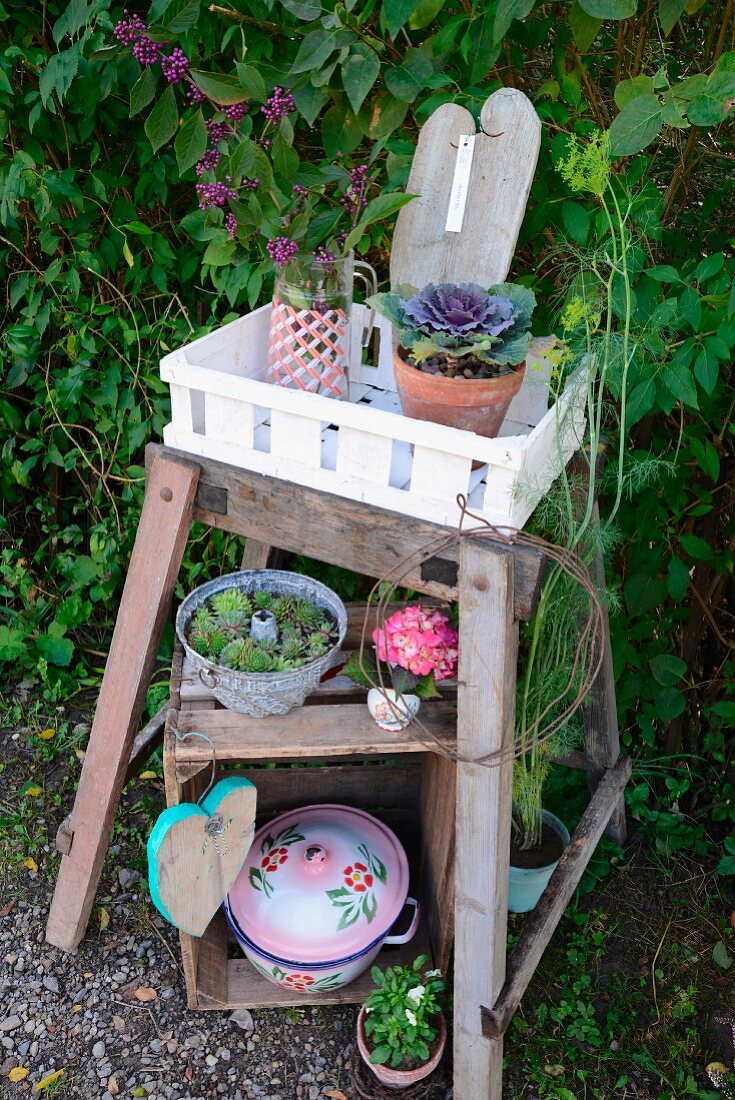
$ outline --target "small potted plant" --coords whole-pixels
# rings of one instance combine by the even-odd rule
[[[536,298],[530,289],[513,283],[498,284],[487,290],[475,283],[453,284],[429,284],[419,291],[401,285],[392,292],[376,294],[367,303],[392,322],[398,342],[394,354],[395,379],[404,415],[464,429],[486,437],[496,437],[511,402],[522,384],[531,337],[530,324]]]
[[[421,975],[428,956],[422,955],[409,967],[394,966],[382,971],[376,966],[370,972],[376,985],[359,1012],[357,1024],[357,1045],[362,1058],[382,1084],[397,1090],[405,1089],[426,1077],[438,1066],[446,1043],[446,1024],[441,1009],[445,985],[439,970],[428,970]]]
[[[341,600],[326,586],[305,576],[280,570],[252,570],[228,575],[202,585],[187,596],[179,609],[176,621],[177,634],[198,675],[224,706],[257,717],[283,713],[303,703],[306,696],[317,687],[322,676],[339,661],[340,647],[346,631],[346,612]]]
[[[396,731],[406,727],[419,710],[421,700],[439,696],[435,682],[453,677],[458,659],[458,636],[447,617],[437,610],[425,610],[415,604],[395,612],[372,634],[373,652],[353,654],[342,671],[354,681],[368,688],[367,705],[377,725],[388,731]]]

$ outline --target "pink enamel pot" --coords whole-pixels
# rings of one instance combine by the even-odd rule
[[[257,832],[247,859],[223,906],[231,929],[248,960],[270,981],[288,990],[318,993],[349,984],[371,964],[384,944],[407,943],[416,932],[419,918],[418,902],[408,896],[409,872],[405,852],[395,835],[380,821],[361,810],[337,805],[310,806],[281,815]],[[391,928],[407,903],[414,909],[410,927],[404,934],[391,935]]]

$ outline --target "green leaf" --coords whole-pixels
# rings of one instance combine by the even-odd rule
[[[356,903],[353,909],[345,909],[335,930],[340,931],[356,923],[360,915],[360,908],[359,903]]]
[[[590,217],[588,211],[579,203],[568,201],[562,204],[562,218],[566,229],[570,237],[582,246],[586,243],[590,227]]]
[[[409,20],[409,27],[413,30],[422,29],[430,25],[435,19],[446,3],[446,0],[419,0],[418,5]]]
[[[620,111],[630,102],[643,94],[649,93],[653,93],[654,88],[653,79],[648,76],[639,76],[634,78],[624,80],[617,84],[615,90],[614,95],[615,103]]]
[[[362,140],[363,134],[357,118],[353,112],[335,104],[323,116],[321,125],[322,139],[327,156],[334,159],[341,155],[347,155],[355,150]]]
[[[714,946],[712,950],[712,956],[713,960],[718,967],[727,970],[732,966],[733,960],[724,942],[718,941]]]
[[[715,873],[719,875],[735,875],[735,855],[723,855],[715,868]]]
[[[182,125],[177,134],[174,145],[179,173],[183,174],[201,159],[207,147],[207,133],[202,111],[199,109]]]
[[[687,287],[682,293],[679,300],[679,308],[682,315],[696,333],[699,329],[702,317],[702,310],[700,297],[696,290],[691,287]]]
[[[669,265],[658,265],[645,270],[645,274],[657,282],[668,283],[682,283],[683,281],[677,269]]]
[[[335,49],[337,44],[337,32],[319,29],[311,32],[305,36],[301,43],[295,59],[290,68],[290,73],[295,74],[316,70],[320,68]]]
[[[665,687],[674,687],[687,671],[687,666],[683,660],[671,654],[662,654],[651,659],[650,664],[652,673],[657,682]]]
[[[722,121],[733,107],[735,99],[735,73],[715,71],[709,78],[703,94],[693,100],[687,111],[687,117],[692,124],[707,127],[715,125]]]
[[[328,94],[322,87],[316,88],[309,82],[294,90],[293,94],[296,107],[309,126],[312,126],[328,99]]]
[[[53,93],[62,103],[77,72],[81,51],[81,42],[77,41],[70,49],[51,56],[46,64],[39,73],[39,91],[43,105],[46,106]]]
[[[690,580],[689,571],[685,563],[679,558],[675,556],[670,559],[667,572],[666,585],[668,591],[672,599],[678,603],[684,598],[688,589]]]
[[[408,103],[397,99],[388,92],[382,92],[372,99],[367,109],[363,109],[360,116],[363,125],[369,136],[374,139],[380,139],[388,136],[401,125],[408,111]]]
[[[295,174],[299,165],[299,159],[297,153],[284,139],[280,131],[274,138],[271,149],[271,154],[276,177],[282,182],[289,182]]]
[[[705,281],[721,271],[724,265],[724,254],[720,252],[706,256],[702,259],[695,270],[695,278],[700,282]]]
[[[405,24],[418,6],[419,0],[384,0],[381,12],[381,19],[391,37],[395,38],[399,31]]]
[[[391,1055],[391,1047],[387,1044],[382,1044],[375,1047],[370,1056],[370,1061],[372,1064],[381,1065],[388,1061]]]
[[[368,226],[392,215],[418,196],[401,192],[380,195],[369,202],[357,225],[350,233],[345,242],[344,249],[348,251],[355,246]]]
[[[683,693],[672,687],[668,687],[657,693],[654,701],[658,717],[665,722],[671,722],[683,712],[685,705],[685,698]]]
[[[579,0],[573,0],[568,17],[575,43],[582,54],[587,52],[594,41],[602,24],[602,19],[589,15],[580,5]]]
[[[140,77],[131,90],[130,95],[130,118],[137,114],[150,104],[155,95],[156,87],[156,80],[151,66],[144,66]]]
[[[698,408],[698,402],[693,377],[690,372],[688,364],[691,358],[690,349],[678,349],[686,354],[681,355],[677,352],[663,372],[662,381],[671,394],[678,400],[689,407]]]
[[[158,20],[172,35],[180,35],[191,29],[198,20],[200,12],[200,0],[170,0]]]
[[[716,356],[709,350],[707,345],[705,344],[696,359],[694,365],[694,373],[696,378],[706,393],[712,394],[719,378],[719,364]]]
[[[214,266],[225,266],[231,262],[236,246],[236,242],[230,239],[222,240],[213,239],[209,244],[202,258],[202,263]]]
[[[532,12],[536,0],[499,0],[496,11],[493,29],[493,37],[495,42],[502,42],[514,19],[523,20]]]
[[[49,663],[60,666],[69,666],[74,652],[74,645],[71,639],[57,636],[48,633],[39,636],[36,643],[38,649],[41,654]]]
[[[423,50],[417,48],[407,50],[403,63],[400,67],[387,70],[384,77],[385,84],[389,91],[399,100],[410,103],[427,86],[427,82],[433,74],[433,66],[427,55]]]
[[[73,36],[85,27],[92,11],[92,5],[88,5],[86,0],[71,0],[63,13],[55,23],[52,29],[52,34],[54,42],[57,46],[66,35]]]
[[[176,132],[178,124],[178,114],[174,88],[170,84],[165,90],[145,122],[145,131],[155,152],[170,140]]]
[[[343,62],[341,68],[342,83],[353,110],[357,114],[373,86],[380,72],[380,61],[375,51],[365,44],[361,43],[354,46],[349,55]]]
[[[734,277],[728,297],[727,310],[727,315],[729,319],[735,315],[735,279]]]
[[[0,625],[0,661],[13,661],[25,655],[27,647],[24,641],[24,635],[22,631],[17,629],[11,628],[5,625]]]
[[[688,555],[696,560],[709,561],[713,560],[714,556],[714,551],[708,542],[698,536],[692,535],[680,535],[679,540],[681,547]]]
[[[253,65],[238,62],[236,65],[236,72],[241,85],[245,90],[249,99],[259,103],[265,103],[267,96],[266,88],[263,78],[257,68]]]
[[[656,393],[656,387],[653,379],[649,378],[635,386],[628,395],[626,405],[626,422],[629,429],[653,409]]]
[[[636,14],[637,6],[637,0],[579,0],[581,7],[590,15],[603,20],[620,20],[630,18]]]
[[[248,98],[248,94],[238,79],[234,76],[202,71],[190,68],[190,74],[195,83],[204,94],[214,102],[220,105],[230,105],[241,102]]]
[[[659,20],[665,36],[668,36],[687,7],[687,0],[659,0]]]
[[[657,137],[663,125],[661,103],[653,94],[643,94],[628,102],[615,119],[610,128],[610,152],[613,157],[629,156],[641,151]]]
[[[239,180],[243,177],[248,177],[252,176],[255,163],[257,147],[252,139],[246,138],[237,145],[230,157],[229,172],[234,181]]]
[[[700,467],[711,479],[715,483],[718,481],[720,472],[720,459],[716,449],[710,440],[701,441],[693,436],[690,440],[690,448],[697,463]]]

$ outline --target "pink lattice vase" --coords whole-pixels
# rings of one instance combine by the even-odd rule
[[[314,255],[296,254],[281,268],[276,278],[271,316],[268,361],[268,380],[278,385],[305,390],[340,399],[348,397],[347,371],[351,338],[350,329],[354,282],[356,278],[363,282],[368,296],[377,290],[377,278],[370,264],[357,261],[351,252],[347,257],[318,259]],[[360,337],[361,346],[367,346],[372,329],[372,320]]]

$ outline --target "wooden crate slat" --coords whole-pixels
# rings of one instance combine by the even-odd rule
[[[190,386],[171,382],[169,386],[171,398],[172,422],[178,424],[183,431],[194,432],[193,418]]]
[[[423,497],[441,500],[450,496],[453,486],[456,491],[462,491],[466,497],[469,493],[469,484],[472,461],[467,456],[449,455],[429,446],[416,444],[414,450],[410,484],[412,492],[417,492]]]
[[[339,431],[336,472],[341,477],[372,481],[381,486],[388,486],[390,477],[393,441],[391,437],[353,428],[343,427]]]
[[[205,391],[205,427],[207,436],[230,441],[248,448],[252,446],[255,423],[255,410],[252,404],[233,397],[228,397]]]
[[[287,714],[256,718],[229,710],[181,711],[179,718],[179,729],[182,734],[196,729],[212,739],[220,763],[236,760],[273,760],[306,757],[328,757],[357,752],[367,755],[389,755],[393,753],[426,752],[432,745],[419,728],[393,732],[382,731],[374,722],[365,705],[330,705],[295,708]],[[451,747],[456,743],[456,706],[455,702],[435,700],[424,704],[420,712],[422,724],[445,745]],[[191,738],[176,748],[177,761],[207,761],[211,759],[211,748],[202,738]]]
[[[289,460],[303,466],[319,469],[321,465],[322,431],[322,424],[319,420],[274,408],[271,412],[270,452],[272,456]]]

